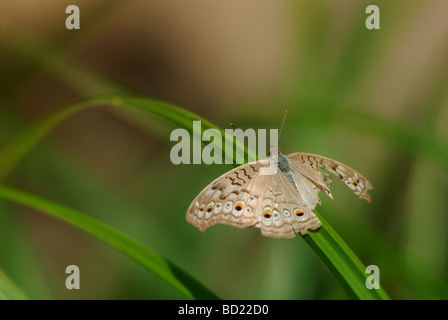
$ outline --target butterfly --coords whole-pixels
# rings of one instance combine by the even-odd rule
[[[278,238],[294,238],[297,232],[304,236],[310,230],[315,230],[321,226],[321,222],[313,212],[317,204],[322,204],[318,194],[322,191],[333,200],[329,187],[332,181],[330,173],[342,180],[359,198],[370,202],[371,198],[368,191],[373,189],[371,183],[361,174],[345,165],[329,158],[307,153],[294,153],[287,155],[278,152],[277,170],[275,174],[269,175],[260,174],[261,169],[269,167],[269,163],[265,161],[256,161],[242,165],[222,175],[207,186],[193,201],[187,211],[186,220],[203,232],[209,227],[218,224],[224,224],[239,228],[252,227],[259,228],[263,236]]]
[[[371,183],[358,172],[339,162],[322,156],[306,153],[295,153],[284,155],[278,152],[278,171],[272,175],[263,175],[259,172],[270,165],[265,161],[257,161],[242,165],[222,175],[207,186],[193,201],[187,211],[186,220],[204,232],[209,227],[220,223],[239,228],[252,227],[259,227],[263,236],[278,238],[293,238],[297,232],[304,235],[310,230],[315,230],[321,226],[321,222],[313,212],[317,204],[322,204],[318,194],[322,191],[333,200],[329,187],[332,181],[329,172],[333,174],[343,181],[360,198],[370,202],[371,198],[368,191],[373,189]]]

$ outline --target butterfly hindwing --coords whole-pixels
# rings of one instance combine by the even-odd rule
[[[321,222],[314,213],[312,208],[306,204],[301,194],[295,191],[281,172],[277,171],[276,175],[272,175],[265,189],[262,200],[257,209],[259,213],[259,220],[256,226],[260,228],[263,235],[276,238],[291,238],[295,236],[295,232],[304,235],[310,230],[314,230],[321,226]]]

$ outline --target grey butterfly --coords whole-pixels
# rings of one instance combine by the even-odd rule
[[[294,238],[296,232],[305,235],[310,230],[315,230],[321,226],[321,222],[313,212],[317,204],[322,204],[318,195],[321,190],[333,199],[330,189],[331,183],[330,172],[340,179],[360,198],[370,202],[370,196],[367,192],[372,189],[371,183],[358,172],[337,161],[321,156],[305,153],[293,153],[286,156],[278,152],[278,171],[272,175],[264,175],[259,172],[264,167],[268,167],[269,163],[257,161],[242,165],[222,175],[207,186],[193,201],[187,211],[186,220],[204,232],[207,228],[216,224],[226,224],[237,228],[254,227],[260,228],[262,235],[277,238]]]

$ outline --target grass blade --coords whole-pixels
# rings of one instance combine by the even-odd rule
[[[187,298],[192,299],[218,299],[218,297],[190,276],[180,268],[162,257],[157,253],[148,247],[124,234],[110,226],[78,211],[35,195],[11,188],[6,186],[0,185],[0,198],[35,209],[72,225],[94,236],[113,247],[142,265],[142,266],[151,271],[164,280]]]
[[[368,300],[389,299],[388,295],[382,288],[378,289],[368,289],[365,285],[368,274],[365,273],[366,269],[364,265],[338,234],[316,210],[315,213],[322,222],[321,228],[315,231],[310,231],[303,237],[325,263],[341,284],[350,298],[355,299]]]
[[[29,299],[17,285],[12,282],[2,269],[0,269],[0,300],[27,300]]]
[[[230,152],[224,148],[225,142],[230,139],[233,141],[233,138],[207,120],[198,116],[195,114],[184,109],[162,101],[140,97],[119,95],[104,95],[102,96],[86,99],[67,105],[52,112],[42,118],[22,132],[19,136],[8,144],[4,149],[0,150],[0,181],[4,179],[18,163],[23,156],[30,150],[48,133],[55,127],[72,115],[85,109],[92,107],[103,106],[123,108],[132,108],[144,111],[152,115],[164,120],[177,127],[183,128],[192,133],[193,131],[193,121],[201,121],[201,134],[208,129],[215,129],[219,130],[225,141],[212,141],[211,143],[216,144],[217,148],[224,151],[229,158],[234,158],[234,151]],[[236,140],[235,144],[237,149],[243,149],[246,155],[256,159],[256,154],[250,152],[243,144]]]

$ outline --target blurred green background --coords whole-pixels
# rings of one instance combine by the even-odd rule
[[[327,156],[349,165],[366,176],[374,186],[371,205],[359,200],[339,181],[334,181],[334,201],[325,198],[318,209],[366,265],[379,265],[382,285],[393,299],[448,299],[448,214],[448,25],[446,0],[404,1],[321,0],[317,1],[207,1],[203,0],[101,1],[0,0],[0,149],[36,119],[73,101],[103,93],[137,93],[172,103],[198,114],[225,129],[232,122],[243,128],[279,128],[285,108],[289,113],[279,144],[283,153],[306,152]],[[202,188],[232,166],[228,165],[173,165],[170,161],[170,133],[174,128],[155,119],[134,117],[103,108],[85,110],[62,123],[19,164],[4,183],[48,198],[87,213],[136,238],[179,265],[222,298],[235,299],[346,299],[346,294],[319,258],[300,237],[291,240],[263,238],[259,230],[239,229],[218,225],[203,234],[185,221],[186,209]],[[184,297],[151,273],[93,237],[39,213],[0,200],[0,268],[33,299],[178,299]],[[65,289],[66,265],[77,264],[81,271],[81,291]],[[65,7],[78,4],[81,14],[81,30],[65,29]],[[365,8],[374,3],[381,9],[381,30],[367,30]]]

